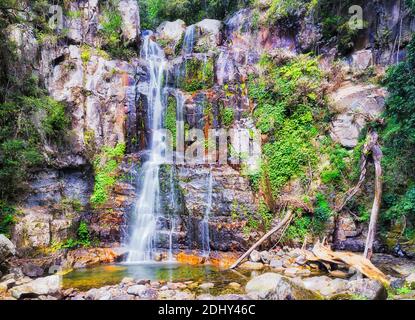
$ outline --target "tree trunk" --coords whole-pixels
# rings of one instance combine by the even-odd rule
[[[375,238],[379,213],[381,205],[382,194],[383,188],[383,177],[381,163],[382,158],[383,154],[377,140],[378,136],[376,132],[371,132],[372,138],[376,143],[372,149],[372,156],[374,161],[375,169],[375,194],[371,214],[368,232],[365,248],[364,255],[366,258],[370,260],[373,254],[373,246]]]

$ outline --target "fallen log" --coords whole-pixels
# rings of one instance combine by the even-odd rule
[[[285,226],[291,219],[294,213],[293,210],[288,209],[286,214],[283,220],[274,228],[267,233],[259,240],[247,251],[229,268],[233,269],[237,267],[244,259],[248,257],[253,250],[254,250],[266,240]]]
[[[370,279],[376,280],[389,287],[389,281],[383,273],[371,263],[369,259],[368,259],[363,256],[349,252],[336,252],[332,251],[330,247],[323,244],[318,241],[313,248],[312,252],[317,259],[323,261],[329,262],[335,264],[343,264],[349,267],[353,267]],[[313,259],[309,261],[317,261]]]

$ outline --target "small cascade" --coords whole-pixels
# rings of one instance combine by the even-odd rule
[[[207,196],[206,207],[204,217],[202,221],[200,222],[201,238],[201,246],[202,248],[203,256],[208,257],[209,257],[210,253],[210,243],[209,224],[209,220],[211,212],[212,206],[212,196],[213,182],[213,178],[212,169],[210,169],[207,184],[208,187],[207,192]]]
[[[164,97],[164,80],[166,76],[167,64],[163,50],[154,42],[150,39],[151,33],[145,33],[143,41],[142,58],[149,63],[150,81],[148,95],[148,115],[147,124],[151,133],[148,152],[149,158],[142,166],[140,176],[138,180],[139,191],[139,195],[135,205],[132,224],[133,229],[129,245],[129,249],[128,262],[138,262],[151,260],[153,252],[158,218],[161,214],[160,199],[160,166],[164,161],[164,154],[166,146],[161,137],[157,134],[157,130],[163,128],[163,115],[165,114],[166,104]]]
[[[192,25],[188,27],[187,26],[183,42],[183,54],[188,55],[186,54],[190,54],[193,52],[195,40],[195,36],[196,26],[194,25]]]

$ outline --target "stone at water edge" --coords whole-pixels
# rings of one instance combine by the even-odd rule
[[[289,267],[291,268],[287,268],[284,272],[284,274],[290,277],[301,276],[307,276],[311,274],[311,271],[307,269],[296,268],[294,267]]]
[[[260,262],[261,260],[261,256],[259,252],[255,250],[253,250],[250,255],[249,257],[251,262]]]
[[[360,296],[366,299],[371,300],[386,300],[388,295],[386,290],[384,286],[380,282],[373,280],[365,278],[366,279],[361,279],[349,282],[347,288],[347,293],[350,294]]]
[[[19,299],[29,296],[51,295],[55,295],[59,293],[61,288],[61,277],[57,275],[52,275],[54,276],[49,276],[44,278],[40,278],[19,286],[14,287],[9,291],[14,298]]]
[[[267,251],[262,251],[261,253],[260,251],[260,255],[261,261],[265,264],[269,264],[271,259],[272,258],[270,253]]]
[[[321,300],[322,298],[319,294],[307,289],[299,283],[293,281],[276,273],[266,273],[254,278],[248,282],[245,288],[249,296],[250,297],[256,299],[279,300]]]
[[[203,290],[208,290],[212,288],[214,288],[215,285],[212,283],[204,283],[200,285],[199,284],[199,288]]]
[[[135,285],[133,286],[132,286],[127,289],[127,293],[131,295],[139,296],[140,294],[141,293],[148,288],[144,285]]]
[[[259,262],[255,262],[247,261],[239,266],[240,269],[249,270],[262,270],[264,267],[263,263]]]
[[[410,274],[407,278],[406,276],[405,282],[409,285],[411,289],[415,289],[415,273]]]
[[[16,249],[13,243],[6,237],[2,234],[0,234],[0,265],[8,259],[16,254]]]
[[[318,292],[324,296],[328,297],[333,295],[345,291],[347,287],[347,281],[340,279],[332,279],[327,276],[320,276],[316,277],[307,278],[302,280],[303,284],[307,289]]]

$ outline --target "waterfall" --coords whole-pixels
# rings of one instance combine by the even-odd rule
[[[149,89],[147,98],[148,102],[148,127],[150,132],[149,142],[148,159],[142,166],[140,176],[138,180],[139,191],[139,195],[135,205],[132,224],[133,228],[129,246],[128,262],[138,262],[151,260],[154,249],[154,245],[158,219],[161,215],[160,198],[160,166],[164,161],[163,153],[167,147],[156,130],[163,128],[163,116],[166,110],[166,103],[164,97],[164,89],[167,66],[167,61],[161,48],[154,42],[150,39],[151,33],[145,33],[141,55],[144,60],[148,62],[150,76]]]
[[[210,169],[207,183],[208,187],[207,192],[207,196],[206,207],[204,217],[202,221],[200,222],[201,238],[201,242],[203,254],[203,256],[208,257],[210,253],[210,246],[209,223],[209,219],[212,207],[212,195],[213,179],[212,170]]]
[[[196,26],[194,25],[192,25],[188,27],[187,26],[183,42],[183,53],[186,54],[191,54],[193,51],[195,40],[195,34]]]

